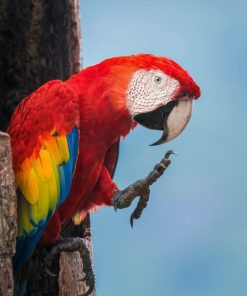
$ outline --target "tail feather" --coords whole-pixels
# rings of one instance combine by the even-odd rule
[[[15,272],[14,270],[14,296],[23,296],[27,295],[27,285],[29,272],[31,267],[30,265],[29,259],[21,268],[18,272]]]

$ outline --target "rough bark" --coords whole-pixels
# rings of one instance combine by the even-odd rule
[[[84,295],[88,288],[85,285],[82,279],[85,275],[83,271],[82,261],[80,260],[80,256],[79,252],[67,253],[63,252],[60,257],[60,266],[63,266],[60,270],[59,277],[59,286],[64,288],[59,290],[59,296],[71,296]],[[86,240],[86,244],[89,249],[91,254],[91,258],[93,258],[93,253],[91,237],[90,219],[88,215],[83,224],[75,227],[72,223],[65,228],[63,232],[63,237],[71,237],[69,236],[77,237],[83,235],[84,239]],[[96,294],[95,289],[94,292],[90,295],[95,296]],[[65,286],[64,283],[68,283]]]
[[[12,295],[13,287],[12,264],[12,257],[15,251],[16,223],[16,198],[14,176],[12,165],[11,149],[10,144],[10,139],[8,135],[0,132],[0,284],[0,295],[6,296],[8,295]]]
[[[0,0],[0,87],[0,119],[1,117],[0,130],[6,130],[10,117],[19,101],[25,96],[47,81],[53,79],[66,79],[72,74],[79,71],[80,65],[80,34],[79,11],[79,4],[78,0],[58,0],[54,1],[44,0]]]
[[[6,130],[11,116],[15,108],[21,99],[36,89],[45,82],[54,79],[60,79],[64,80],[74,73],[79,71],[80,67],[80,45],[81,41],[80,34],[79,7],[79,0],[58,0],[54,1],[44,0],[0,0],[0,120],[0,130]],[[47,252],[45,248],[37,248],[32,260],[32,276],[29,282],[29,291],[31,295],[67,295],[62,291],[67,291],[75,284],[70,282],[72,278],[63,276],[68,272],[70,274],[78,274],[77,266],[80,266],[81,260],[77,253],[67,254],[63,254],[60,261],[59,287],[57,277],[52,278],[45,274],[43,270],[42,260]],[[66,236],[72,236],[75,231],[79,236],[83,236],[83,230],[82,226],[75,229],[73,225],[69,225],[66,230]],[[8,193],[0,182],[0,197],[4,196],[3,201],[11,199],[13,192]],[[8,248],[8,258],[12,256],[15,245],[15,231],[11,233],[11,244]],[[7,267],[3,269],[1,265],[0,275],[5,273],[4,281],[0,277],[1,287],[3,282],[8,286],[6,278]],[[7,169],[4,158],[0,156],[0,168]],[[7,217],[7,225],[14,225],[13,216]],[[59,257],[52,271],[59,271]],[[1,213],[1,224],[6,214]],[[11,181],[8,179],[3,179],[4,184]],[[15,207],[13,207],[12,212],[15,217]],[[5,213],[9,213],[8,208],[4,208]],[[72,265],[67,263],[72,261],[77,263]],[[9,276],[11,286],[11,273],[7,273]],[[11,264],[10,258],[8,259],[9,267]],[[68,294],[70,295],[80,295],[82,294]],[[1,247],[0,254],[3,254]],[[4,227],[4,232],[8,229]],[[83,278],[79,274],[78,278]],[[79,293],[83,289],[78,289]]]

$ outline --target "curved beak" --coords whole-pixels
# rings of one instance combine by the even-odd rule
[[[139,114],[134,116],[133,119],[142,125],[150,129],[159,130],[163,130],[163,133],[160,139],[150,146],[158,145],[162,144],[171,140],[178,136],[183,130],[186,126],[190,119],[192,111],[192,99],[187,99],[181,100],[175,100],[171,101],[165,105],[160,107],[157,109],[150,112],[144,113]]]

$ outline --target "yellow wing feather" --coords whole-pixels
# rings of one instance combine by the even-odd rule
[[[27,202],[24,198],[20,198],[19,200],[18,207],[18,220],[20,227],[18,227],[18,237],[21,237],[27,234],[29,234],[30,235],[34,229],[34,227],[31,223],[30,219],[29,218],[29,207]],[[21,224],[20,222],[21,219]]]
[[[55,137],[51,137],[51,139],[50,140],[45,142],[46,146],[49,151],[53,156],[56,163],[56,165],[58,165],[62,163],[62,159],[59,148],[58,143]]]
[[[63,162],[67,162],[68,161],[70,156],[69,153],[68,143],[66,137],[67,136],[59,136],[58,138],[57,136],[57,141],[61,155],[62,159]]]
[[[51,177],[53,172],[52,168],[51,161],[50,153],[45,149],[41,149],[39,155],[41,163],[44,176],[44,181],[49,181]]]
[[[24,161],[20,169],[16,174],[16,185],[22,193],[25,198],[19,198],[18,203],[18,220],[22,219],[18,223],[18,237],[21,237],[27,233],[29,234],[38,227],[39,224],[45,223],[48,214],[54,211],[59,201],[60,191],[60,183],[58,169],[58,165],[59,165],[68,161],[70,157],[67,139],[66,136],[50,136],[51,137],[42,141],[42,146],[37,156],[33,155]]]
[[[33,167],[31,167],[28,178],[27,182],[28,190],[28,195],[26,197],[30,204],[31,202],[32,206],[33,204],[37,203],[39,196],[39,190],[38,185],[37,176]]]

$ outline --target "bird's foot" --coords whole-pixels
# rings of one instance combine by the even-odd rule
[[[147,205],[149,198],[150,191],[150,187],[164,172],[171,162],[169,158],[170,154],[177,154],[170,150],[165,154],[163,159],[157,164],[156,164],[154,168],[149,174],[146,178],[138,180],[124,189],[125,190],[118,190],[113,197],[112,202],[112,206],[113,204],[115,210],[124,208],[129,207],[134,199],[139,196],[140,198],[137,205],[130,218],[130,223],[133,228],[133,223],[134,219],[139,219],[141,215],[143,210]]]
[[[84,296],[88,296],[89,295],[93,292],[95,284],[95,278],[93,270],[92,263],[90,255],[90,252],[83,238],[76,237],[74,238],[63,238],[59,240],[58,241],[56,245],[52,247],[51,251],[47,254],[44,260],[45,266],[45,271],[51,276],[56,276],[56,274],[55,274],[50,271],[53,261],[57,255],[61,253],[62,251],[69,252],[79,251],[83,262],[83,270],[86,276],[83,279],[86,283],[89,288],[87,292],[86,292]]]

